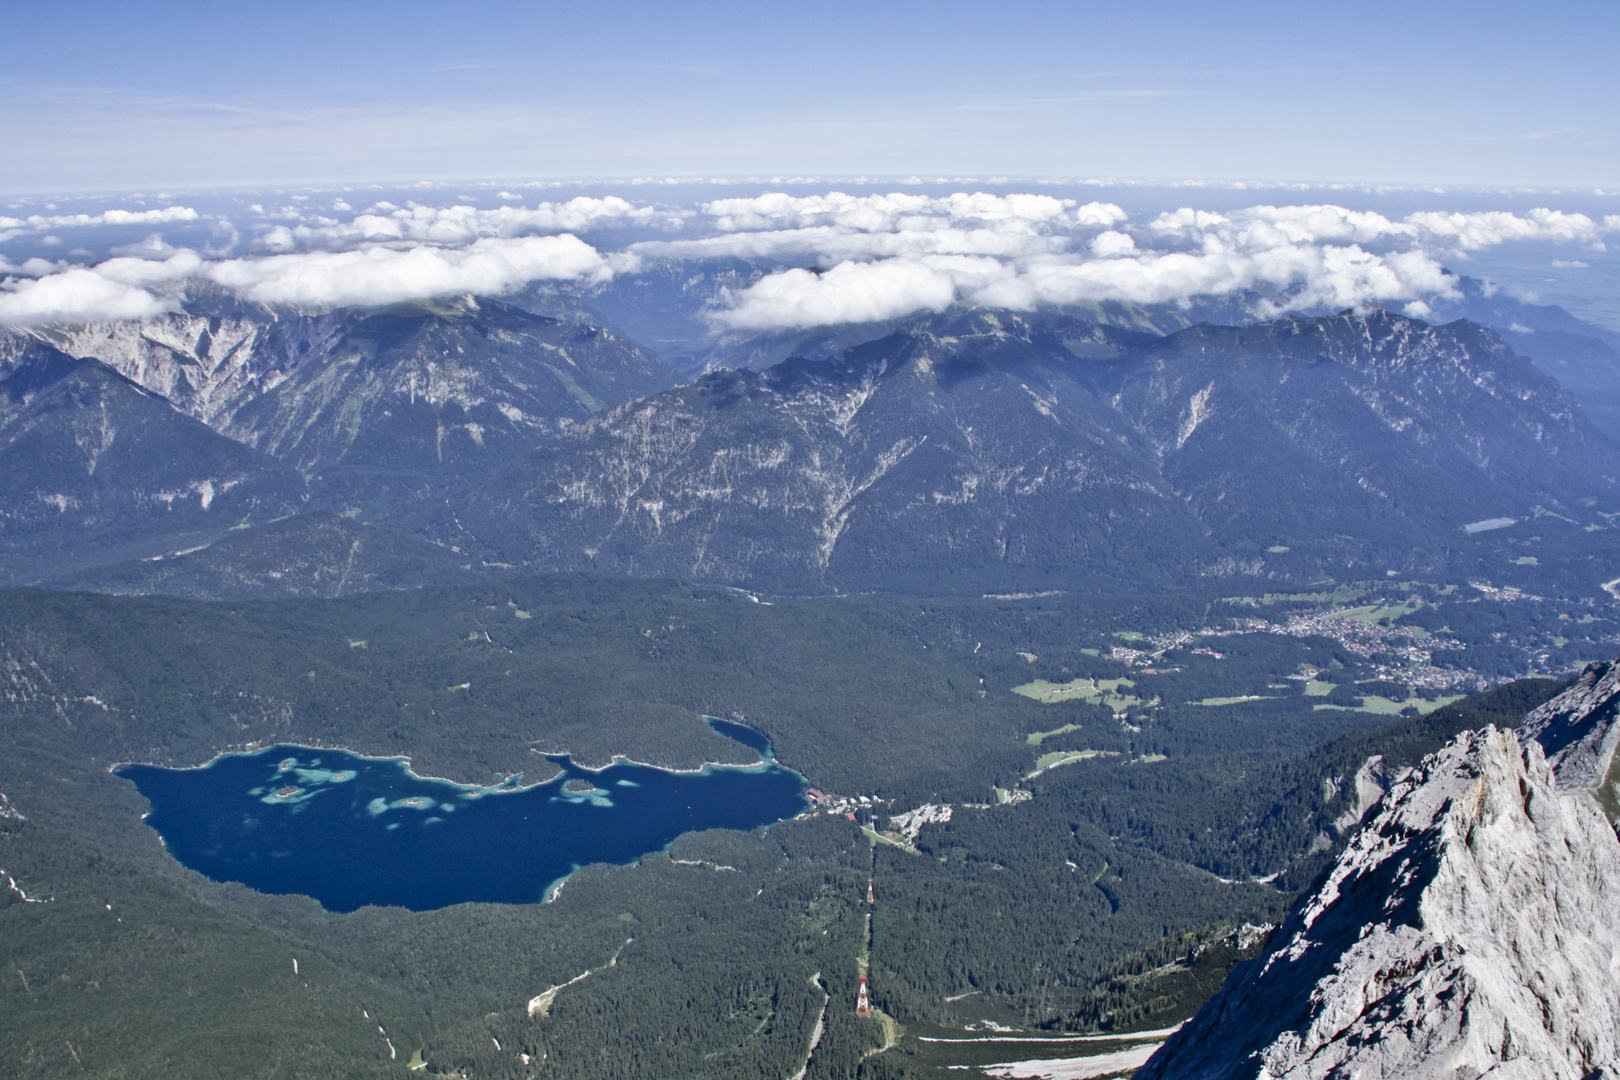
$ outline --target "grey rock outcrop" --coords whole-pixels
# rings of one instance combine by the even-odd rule
[[[1559,790],[1597,789],[1605,783],[1620,735],[1620,662],[1610,661],[1589,664],[1573,687],[1527,714],[1516,730],[1521,741],[1535,740],[1542,746],[1556,774]]]
[[[1366,760],[1352,780],[1355,802],[1334,823],[1335,832],[1342,838],[1355,828],[1377,804],[1388,791],[1392,782],[1382,755],[1374,755]]]
[[[1620,1035],[1620,841],[1594,798],[1558,775],[1540,741],[1489,728],[1463,735],[1395,784],[1353,839],[1319,890],[1292,913],[1266,955],[1236,970],[1221,991],[1137,1073],[1137,1080],[1453,1077],[1586,1079],[1616,1065]],[[1521,732],[1558,735],[1552,757],[1572,780],[1590,774],[1588,746],[1612,749],[1615,666],[1595,665],[1571,691],[1531,714]]]

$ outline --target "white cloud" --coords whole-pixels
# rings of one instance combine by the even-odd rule
[[[1378,213],[1354,211],[1334,205],[1260,206],[1230,212],[1229,216],[1186,208],[1162,214],[1148,226],[1160,240],[1178,239],[1192,246],[1260,250],[1302,243],[1366,244],[1393,238],[1413,238],[1418,232],[1412,225],[1392,222]]]
[[[1034,262],[1016,276],[964,295],[974,302],[1025,310],[1044,304],[1120,301],[1142,304],[1182,303],[1199,296],[1217,296],[1247,290],[1281,294],[1287,299],[1271,305],[1275,311],[1333,309],[1453,294],[1455,289],[1438,262],[1418,252],[1378,256],[1354,246],[1288,245],[1258,252],[1159,253],[1091,260],[1047,260]]]
[[[280,252],[291,251],[299,247],[299,242],[289,227],[282,225],[277,225],[268,230],[260,240],[258,245],[270,250]]]
[[[173,206],[167,208],[143,211],[128,211],[116,209],[105,211],[100,217],[100,224],[114,225],[119,224],[157,224],[196,220],[200,217],[196,210],[189,207]]]
[[[65,260],[53,261],[35,256],[24,261],[15,271],[22,276],[38,278],[67,269],[71,266]]]
[[[33,215],[24,219],[0,218],[0,227],[16,227],[25,225],[34,229],[66,228],[110,225],[159,224],[196,220],[201,216],[191,207],[172,206],[162,209],[135,211],[112,209],[93,215],[83,213],[51,216]]]
[[[834,191],[824,196],[796,197],[774,192],[756,197],[716,200],[702,206],[720,231],[752,231],[829,226],[866,232],[933,231],[941,222],[956,226],[966,222],[1044,224],[1075,222],[1066,212],[1075,202],[1036,194],[993,195],[984,193],[956,193],[942,198],[900,193],[853,196]],[[1124,212],[1110,204],[1092,203],[1078,211],[1104,225],[1124,219]]]
[[[252,301],[320,307],[349,305],[372,306],[430,297],[466,294],[499,295],[536,280],[602,279],[612,275],[612,267],[597,251],[572,235],[507,239],[485,238],[457,250],[419,246],[404,250],[381,247],[345,252],[315,252],[223,261],[207,265],[206,276]]]
[[[865,287],[873,293],[869,303],[887,319],[914,312],[941,310],[943,283],[950,283],[957,301],[1026,311],[1039,306],[1115,301],[1143,304],[1184,303],[1192,299],[1252,290],[1282,299],[1268,303],[1274,311],[1338,309],[1455,295],[1455,286],[1437,259],[1418,249],[1377,254],[1358,246],[1289,241],[1267,221],[1262,235],[1244,225],[1235,234],[1221,235],[1230,219],[1200,222],[1206,231],[1194,251],[1138,250],[1134,237],[1111,229],[1096,236],[1087,252],[1036,255],[1018,259],[977,259],[972,275],[909,256],[838,264],[819,278],[799,269],[770,275],[732,297],[733,309],[717,316],[725,324],[738,327],[807,326],[861,306],[845,291]]]
[[[1576,244],[1598,249],[1620,226],[1620,214],[1600,219],[1542,208],[1520,214],[1419,212],[1400,219],[1329,204],[1263,205],[1213,212],[1187,207],[1135,224],[1118,205],[1029,194],[850,194],[834,191],[809,197],[777,193],[707,202],[697,212],[657,208],[612,196],[487,209],[375,203],[356,214],[344,198],[266,210],[254,203],[257,256],[224,258],[237,234],[222,218],[214,230],[226,243],[201,253],[171,246],[158,235],[111,252],[119,256],[90,268],[34,257],[17,266],[0,263],[0,323],[126,317],[166,309],[177,282],[200,277],[231,288],[250,300],[315,307],[380,304],[456,294],[502,294],[537,280],[597,281],[638,270],[642,256],[685,258],[735,256],[788,266],[724,297],[710,317],[719,328],[754,329],[875,321],[967,303],[1022,309],[1097,301],[1167,304],[1240,292],[1259,293],[1262,311],[1312,311],[1387,303],[1419,316],[1437,299],[1456,295],[1441,261],[1510,241]],[[3,230],[194,220],[195,210],[176,208],[0,219]],[[643,241],[616,252],[598,252],[574,234],[622,226],[679,228],[694,238]]]
[[[1442,271],[1442,257],[1514,241],[1576,243],[1600,248],[1606,233],[1620,231],[1620,214],[1602,220],[1542,208],[1525,213],[1414,213],[1402,220],[1328,204],[1251,207],[1219,213],[1188,208],[1165,213],[1141,226],[1130,226],[1122,209],[1098,202],[1079,207],[1053,199],[958,195],[942,198],[907,195],[854,197],[837,193],[799,198],[778,194],[706,204],[723,235],[697,240],[636,245],[643,253],[691,256],[727,254],[789,261],[813,261],[827,271],[820,279],[774,274],[731,297],[740,322],[724,311],[716,318],[727,325],[804,326],[817,310],[835,316],[846,304],[796,303],[799,298],[833,293],[815,281],[869,280],[885,286],[875,304],[894,317],[905,302],[915,311],[938,310],[938,283],[950,278],[957,301],[1027,310],[1039,305],[1110,301],[1163,305],[1251,290],[1269,298],[1262,309],[1308,311],[1395,303],[1410,313],[1428,313],[1430,300],[1456,297],[1454,282]],[[982,256],[1002,262],[1001,272],[974,283],[928,262],[941,254]],[[844,268],[864,263],[871,267],[865,279]]]
[[[1064,251],[1073,245],[1075,231],[1091,232],[1124,221],[1127,215],[1117,205],[1093,202],[1076,208],[1075,202],[1042,195],[957,194],[937,197],[899,193],[863,196],[833,192],[826,195],[798,197],[781,193],[712,201],[702,207],[722,235],[691,240],[642,242],[632,247],[640,254],[680,258],[727,256],[780,261],[810,261],[828,269],[842,262],[936,255],[992,256],[1011,259]]]
[[[142,259],[162,259],[182,250],[166,241],[161,234],[154,232],[142,240],[131,244],[117,246],[108,250],[110,255],[126,255]]]
[[[1093,238],[1089,246],[1092,254],[1102,258],[1136,253],[1137,249],[1134,239],[1127,234],[1110,229]]]
[[[173,308],[173,301],[160,298],[145,290],[120,283],[89,269],[76,267],[38,279],[15,279],[6,281],[0,289],[0,325],[26,326],[47,323],[77,323],[105,320],[126,320],[148,318]]]
[[[162,261],[129,257],[114,258],[103,262],[94,267],[94,272],[105,279],[124,285],[142,287],[179,281],[196,275],[204,265],[203,257],[188,249],[181,249]]]
[[[0,285],[0,325],[97,322],[144,318],[177,308],[174,284],[202,276],[257,302],[315,307],[369,306],[458,294],[499,295],[536,280],[601,279],[636,267],[635,257],[620,254],[606,258],[572,235],[507,239],[484,238],[458,250],[418,246],[405,250],[380,247],[348,252],[318,252],[210,262],[190,249],[177,249],[165,260],[117,257],[91,267],[75,267],[36,258],[5,270],[10,274]]]
[[[814,261],[826,267],[848,260],[865,260],[910,255],[985,255],[1012,258],[1063,250],[1070,245],[1067,237],[1047,235],[1015,223],[998,228],[961,228],[945,224],[936,229],[906,228],[891,232],[865,232],[830,226],[812,226],[800,229],[739,233],[690,241],[647,241],[633,245],[634,252],[653,257],[702,258],[726,256],[781,261]]]
[[[1129,216],[1124,210],[1115,204],[1098,202],[1091,202],[1081,206],[1074,212],[1074,222],[1076,226],[1110,228],[1128,220]]]
[[[507,207],[485,210],[466,205],[432,207],[414,204],[403,208],[381,201],[345,223],[321,216],[304,218],[295,226],[277,225],[266,232],[258,244],[277,252],[308,248],[344,249],[365,245],[394,243],[431,244],[450,247],[468,244],[482,238],[508,238],[545,234],[572,233],[617,226],[677,223],[680,216],[650,206],[633,204],[615,195],[602,198],[578,197],[563,203],[540,202],[535,208]]]
[[[1584,214],[1570,214],[1538,207],[1523,217],[1507,212],[1457,213],[1427,212],[1411,214],[1406,220],[1429,237],[1448,242],[1465,251],[1482,249],[1513,241],[1574,242],[1600,246],[1604,232],[1620,231],[1620,219],[1610,215],[1601,225]]]
[[[955,277],[947,270],[916,260],[896,259],[877,262],[845,262],[823,273],[796,268],[768,276],[734,297],[732,306],[716,315],[718,322],[735,329],[768,329],[882,321],[922,311],[942,311],[956,300],[958,286]]]

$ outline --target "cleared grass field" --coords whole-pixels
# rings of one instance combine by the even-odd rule
[[[1044,740],[1081,729],[1081,725],[1075,724],[1065,724],[1060,727],[1047,731],[1031,733],[1026,736],[1026,741],[1029,745],[1038,746],[1042,744]]]
[[[1418,710],[1419,715],[1425,715],[1460,699],[1465,695],[1442,696],[1431,701],[1416,697],[1398,701],[1375,695],[1364,695],[1362,707],[1354,707],[1329,704],[1319,704],[1314,706],[1315,710],[1359,711],[1379,715],[1393,716],[1401,714],[1404,709],[1412,706]]]
[[[1013,692],[1043,703],[1078,700],[1093,704],[1103,704],[1118,712],[1149,703],[1138,697],[1120,692],[1124,688],[1135,688],[1136,682],[1125,678],[1099,680],[1087,678],[1079,678],[1065,683],[1053,683],[1040,679],[1012,688]],[[1044,738],[1057,732],[1043,733]]]
[[[1077,751],[1055,751],[1044,754],[1037,758],[1034,770],[1026,775],[1026,780],[1059,766],[1103,756],[1119,757],[1118,751],[1103,751],[1088,749]]]
[[[1386,617],[1393,621],[1419,609],[1422,604],[1392,603],[1383,602],[1353,609],[1342,613],[1344,617],[1366,622],[1375,623]]]
[[[1285,594],[1271,593],[1260,596],[1239,596],[1222,598],[1223,603],[1253,606],[1269,606],[1279,603],[1295,603],[1318,604],[1324,606],[1336,606],[1357,600],[1368,593],[1370,588],[1351,585],[1341,585],[1330,591]]]

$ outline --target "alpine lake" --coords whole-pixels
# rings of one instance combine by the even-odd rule
[[[523,788],[518,775],[489,788],[415,776],[407,759],[365,757],[341,750],[280,745],[249,753],[225,754],[198,768],[178,769],[142,764],[121,765],[114,771],[133,782],[152,807],[146,818],[176,861],[217,881],[235,881],[265,893],[309,895],[329,911],[348,912],[370,904],[428,910],[466,902],[529,903],[542,901],[574,871],[589,863],[627,864],[666,847],[682,833],[715,828],[750,830],[796,815],[806,807],[804,777],[775,763],[765,736],[741,725],[705,717],[716,732],[759,751],[763,761],[750,767],[710,765],[681,773],[618,758],[599,771],[581,767],[565,755],[544,755],[562,771],[547,782]]]

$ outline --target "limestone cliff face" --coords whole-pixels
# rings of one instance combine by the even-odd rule
[[[458,486],[482,475],[607,406],[669,388],[679,381],[677,373],[648,352],[597,327],[539,316],[494,301],[405,304],[377,310],[346,308],[314,313],[278,310],[208,295],[186,298],[186,309],[135,322],[0,331],[0,375],[44,343],[74,358],[94,358],[126,379],[234,442],[261,452],[302,473],[315,505],[342,513],[364,512],[369,521],[393,524]]]
[[[1583,1080],[1615,1065],[1620,1035],[1620,842],[1586,781],[1589,743],[1607,747],[1615,700],[1615,665],[1593,665],[1578,685],[1527,718],[1524,734],[1564,733],[1550,763],[1541,742],[1491,728],[1463,735],[1395,784],[1353,839],[1321,888],[1294,911],[1265,956],[1237,970],[1215,998],[1138,1073],[1137,1078],[1289,1078],[1533,1077]]]
[[[244,305],[225,313],[172,312],[139,321],[96,323],[31,331],[72,357],[94,357],[137,384],[164,397],[178,409],[220,430],[244,404],[285,380],[307,358],[323,354],[354,318],[346,312],[278,319],[273,311],[255,306]]]

